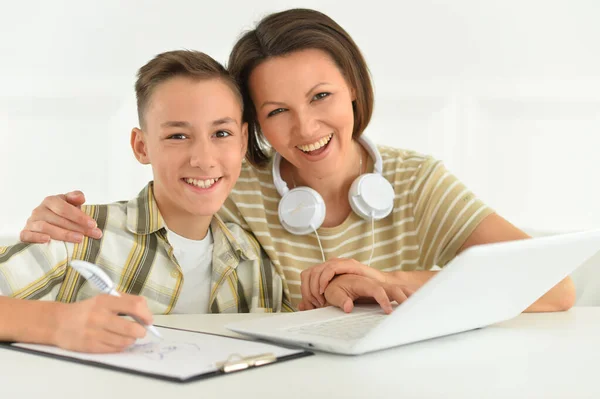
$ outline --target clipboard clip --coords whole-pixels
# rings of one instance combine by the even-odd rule
[[[230,355],[226,361],[221,362],[217,362],[216,365],[221,372],[228,373],[238,371],[253,367],[257,367],[272,363],[277,360],[276,356],[272,353],[265,353],[260,355],[250,356],[244,357],[238,354],[234,354]]]

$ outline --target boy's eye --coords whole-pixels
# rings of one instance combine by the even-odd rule
[[[222,131],[218,131],[213,135],[218,138],[224,138],[232,135],[230,133],[226,131],[220,130]]]
[[[173,134],[169,136],[168,135],[168,139],[181,140],[187,139],[186,138],[185,134],[177,133],[179,134]]]
[[[278,108],[268,113],[267,117],[270,117],[278,114],[285,111],[285,109],[283,108]]]
[[[317,93],[317,94],[313,96],[311,100],[313,101],[320,100],[329,96],[332,93],[326,92],[320,92],[322,93]]]

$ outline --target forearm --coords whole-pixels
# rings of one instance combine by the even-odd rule
[[[570,309],[574,305],[576,297],[576,293],[574,284],[571,278],[567,277],[555,286],[530,306],[523,312],[550,312],[565,311]]]
[[[524,312],[548,312],[565,311],[569,309],[574,305],[576,294],[574,285],[571,278],[567,277],[555,286],[525,310]],[[393,284],[400,284],[411,288],[416,291],[438,272],[436,271],[397,271],[395,272],[390,272],[391,277],[386,281]]]
[[[395,272],[389,272],[391,278],[386,280],[386,282],[394,284],[401,284],[413,288],[415,291],[425,284],[430,279],[438,273],[438,271],[393,271]]]
[[[17,299],[4,296],[0,296],[0,341],[14,341],[32,343],[49,344],[53,344],[54,335],[58,321],[58,315],[63,308],[68,305],[62,303],[56,302],[28,300]]]

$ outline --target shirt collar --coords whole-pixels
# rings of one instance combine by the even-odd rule
[[[156,232],[164,228],[165,224],[155,199],[153,191],[153,182],[150,182],[143,188],[135,199],[130,200],[127,204],[127,229],[134,234],[143,235],[148,235]]]
[[[136,198],[131,200],[127,204],[127,227],[130,232],[140,235],[147,235],[155,233],[166,227],[154,196],[153,187],[153,182],[149,182],[140,192]],[[227,226],[216,213],[211,220],[211,230],[213,235],[214,245],[214,251],[213,258],[218,257],[229,258],[224,254],[228,253],[236,257],[235,262],[226,262],[230,266],[237,265],[241,259],[250,260],[256,260],[258,257],[257,253],[251,248],[250,239],[245,237],[241,240],[237,238],[240,234],[247,234],[238,227],[234,230],[240,230],[237,235],[230,229]]]

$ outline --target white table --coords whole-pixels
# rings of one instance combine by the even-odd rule
[[[349,357],[318,353],[312,356],[239,373],[185,384],[172,383],[8,350],[0,349],[0,397],[5,398],[13,394],[28,398],[37,395],[42,399],[61,398],[128,398],[135,399],[158,398],[168,399],[249,398],[319,398],[323,397],[366,398],[384,397],[405,399],[412,398],[600,398],[600,307],[580,307],[564,313],[544,314],[524,314],[513,320],[483,329],[356,357]],[[213,332],[225,332],[223,324],[247,317],[266,317],[262,315],[188,315],[155,317],[156,324]]]

